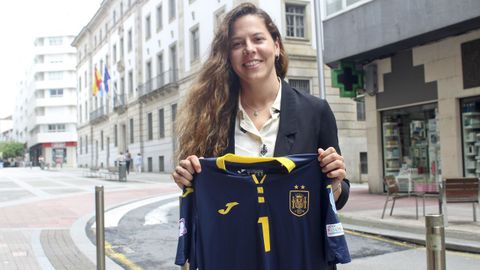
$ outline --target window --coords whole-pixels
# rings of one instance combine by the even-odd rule
[[[62,80],[63,78],[63,72],[61,71],[53,71],[55,72],[50,72],[46,73],[48,74],[48,79],[51,80]]]
[[[148,136],[148,140],[153,140],[153,126],[152,126],[153,124],[152,113],[148,113],[147,116],[147,124]]]
[[[194,61],[199,59],[200,51],[199,31],[199,30],[198,26],[195,26],[190,32],[191,51],[191,61]]]
[[[117,48],[115,43],[112,48],[112,56],[113,64],[116,64],[117,62]]]
[[[64,40],[60,37],[52,37],[50,38],[49,39],[49,45],[52,46],[57,46],[62,45],[63,41]]]
[[[305,6],[286,4],[286,28],[287,26],[286,36],[288,37],[305,38]]]
[[[79,122],[82,123],[83,122],[82,115],[83,117],[82,112],[82,105],[79,105]]]
[[[225,15],[225,7],[223,7],[214,13],[214,30],[216,31],[218,27],[221,23]]]
[[[169,0],[169,20],[171,20],[175,19],[176,15],[176,1],[174,0]]]
[[[48,132],[65,132],[65,124],[49,124],[48,127]]]
[[[164,118],[164,109],[159,109],[158,113],[159,119],[159,138],[163,138],[165,137],[165,133]]]
[[[134,120],[132,117],[130,120],[130,126],[129,124],[130,130],[130,143],[134,143]]]
[[[357,101],[356,103],[357,115],[357,121],[365,121],[366,119],[365,106],[365,102],[363,98],[362,99]]]
[[[103,152],[104,149],[104,134],[103,129],[100,134],[100,147]]]
[[[291,86],[292,87],[298,90],[302,91],[306,93],[310,93],[310,82],[309,80],[295,79],[289,79],[289,83]]]
[[[112,15],[113,19],[113,23],[115,26],[116,20],[116,11],[114,10]]]
[[[87,81],[88,77],[87,79],[87,71],[84,71],[84,84],[86,88],[88,84]]]
[[[149,40],[151,36],[151,18],[149,14],[147,17],[146,15],[145,22],[145,36],[146,40]]]
[[[123,15],[123,2],[121,2],[120,5],[120,15]]]
[[[162,86],[163,84],[163,76],[161,76],[164,72],[163,53],[159,53],[157,56],[157,74],[159,77],[159,86]]]
[[[124,94],[125,92],[125,78],[122,76],[120,79],[120,94]]]
[[[85,102],[85,119],[87,122],[88,118],[88,104],[86,100]]]
[[[129,71],[128,74],[128,91],[129,95],[133,95],[133,71]]]
[[[79,138],[79,148],[80,154],[83,154],[83,140],[81,136]]]
[[[172,110],[172,122],[174,123],[176,119],[177,109],[177,104],[172,104],[171,108]]]
[[[367,152],[360,152],[360,173],[363,174],[368,174],[368,165]]]
[[[147,160],[147,170],[148,172],[152,172],[153,166],[152,167],[153,163],[152,165],[153,162],[152,157],[148,157]]]
[[[171,74],[170,82],[175,82],[177,79],[177,55],[176,46],[175,44],[171,46],[170,47],[170,61],[172,76]]]
[[[114,125],[114,146],[117,147],[118,145],[118,126],[116,125]]]
[[[148,61],[146,64],[146,72],[145,77],[146,75],[145,79],[147,83],[152,77],[152,66],[151,61]]]
[[[164,164],[164,156],[159,156],[159,172],[163,172],[165,171]]]
[[[131,52],[132,50],[132,41],[133,43],[132,39],[133,39],[132,35],[132,31],[133,30],[129,29],[127,35],[127,48],[128,52]]]
[[[63,97],[63,89],[49,89],[50,97]]]
[[[78,86],[78,90],[81,91],[82,89],[82,80],[81,75],[78,79],[78,84],[79,82]]]
[[[88,154],[88,135],[85,135],[85,153]]]
[[[124,40],[123,35],[120,39],[119,43],[120,45],[120,59],[123,59],[124,57]]]
[[[325,4],[326,8],[326,12],[327,16],[340,11],[346,9],[350,6],[358,2],[362,1],[364,0],[327,0]]]
[[[158,31],[162,29],[163,27],[163,19],[162,12],[163,14],[163,9],[162,5],[158,5],[156,9],[156,30]]]
[[[99,33],[99,41],[101,42],[103,39],[102,31],[100,28]]]

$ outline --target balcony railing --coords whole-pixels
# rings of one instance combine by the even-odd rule
[[[106,106],[101,106],[97,109],[91,112],[90,115],[90,122],[93,123],[97,123],[107,119],[108,117],[109,109],[108,105]]]
[[[163,90],[171,89],[169,87],[178,88],[178,83],[177,85],[178,77],[178,70],[170,70],[166,71],[155,77],[149,80],[144,84],[138,87],[139,95],[140,97],[148,95],[154,92],[163,92]]]
[[[113,105],[115,109],[116,108],[121,107],[126,105],[125,100],[125,94],[115,94],[113,101]]]

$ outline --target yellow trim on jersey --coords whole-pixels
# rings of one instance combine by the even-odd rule
[[[264,192],[264,191],[263,187],[257,187],[257,190],[258,194],[263,194]]]
[[[265,203],[265,198],[263,197],[258,197],[258,203]]]
[[[184,193],[180,196],[183,198],[187,197],[189,194],[194,192],[194,189],[190,187],[187,187],[184,191]]]
[[[282,165],[286,168],[289,173],[296,167],[295,163],[291,160],[285,157],[254,157],[242,156],[231,154],[227,154],[225,155],[216,159],[216,164],[219,169],[226,170],[225,160],[226,161],[231,162],[248,164],[255,163],[275,161],[279,162]]]
[[[255,184],[260,185],[258,184],[263,184],[266,178],[266,175],[263,175],[262,180],[261,178],[260,182],[255,174],[252,174],[252,177],[255,183]]]

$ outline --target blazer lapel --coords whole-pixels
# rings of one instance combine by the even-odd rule
[[[297,132],[297,101],[294,95],[294,91],[289,85],[289,84],[282,80],[282,92],[280,114],[280,122],[275,145],[274,156],[283,156],[291,154],[291,150],[293,145],[295,141],[295,135]]]

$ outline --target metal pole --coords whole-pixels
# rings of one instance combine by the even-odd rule
[[[320,98],[326,100],[326,95],[324,79],[324,74],[323,51],[323,32],[322,17],[321,10],[322,0],[313,0],[314,4],[315,21],[316,37],[317,61],[317,65],[319,84]]]
[[[97,270],[105,270],[105,248],[104,225],[104,190],[103,186],[96,186],[95,189],[96,223],[96,244],[97,266]]]
[[[427,265],[427,270],[446,270],[445,244],[445,233],[443,221],[443,215],[439,214],[435,214],[431,215],[426,215],[426,231]]]

